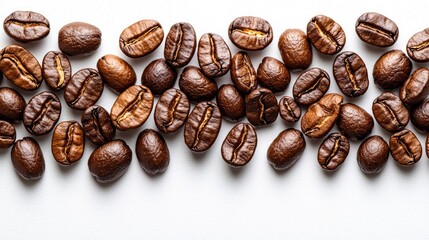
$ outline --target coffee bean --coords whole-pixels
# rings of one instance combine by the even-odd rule
[[[217,84],[214,80],[209,78],[205,76],[199,68],[192,66],[187,66],[183,71],[180,76],[179,80],[179,84],[180,90],[186,94],[190,101],[195,102],[207,101],[212,99],[215,97],[218,90]]]
[[[7,17],[4,21],[3,27],[7,35],[17,41],[25,43],[32,42],[40,40],[44,38],[49,34],[50,30],[50,25],[48,20],[41,14],[36,12],[28,11],[15,11]]]
[[[358,164],[363,173],[370,174],[374,174],[378,173],[382,171],[388,159],[389,155],[389,148],[387,144],[382,137],[378,136],[371,136],[361,143],[357,152],[357,158]]]
[[[0,149],[5,149],[10,147],[14,144],[16,136],[16,131],[14,126],[8,122],[1,120],[0,121]]]
[[[70,81],[67,85],[64,92],[64,98],[69,107],[78,110],[84,110],[89,107],[95,104],[98,100],[102,94],[103,90],[103,82],[100,75],[97,70],[90,68],[84,68],[75,73],[72,77]]]
[[[244,98],[233,85],[229,84],[224,84],[226,85],[222,85],[217,94],[216,100],[221,113],[224,118],[233,122],[237,122],[245,116],[245,111],[246,107]]]
[[[378,59],[374,65],[373,71],[373,75],[374,81],[377,86],[382,89],[392,89],[400,87],[406,81],[410,74],[412,69],[412,64],[409,58],[400,50],[392,50],[385,53]]]
[[[284,63],[287,68],[291,70],[302,70],[307,69],[311,65],[312,61],[312,49],[309,41],[306,35],[302,30],[296,29],[286,29],[280,36],[278,44],[279,49]]]
[[[395,43],[397,39],[399,34],[399,30],[396,24],[391,20],[385,16],[381,14],[373,12],[368,12],[361,15],[358,19],[356,23],[355,29],[357,34],[360,39],[368,44],[379,47],[386,47],[391,46]]]
[[[280,115],[283,120],[288,123],[294,123],[298,121],[301,115],[301,109],[299,106],[292,97],[286,96],[285,96],[280,99],[279,104],[279,109]]]
[[[107,110],[100,106],[95,105],[86,109],[83,113],[81,118],[81,122],[84,130],[85,135],[93,144],[97,145],[101,145],[108,142],[108,141],[112,140],[116,132],[116,129],[111,121],[110,116]]]
[[[336,132],[331,134],[326,138],[324,140],[321,144],[318,150],[318,154],[317,158],[320,165],[323,169],[328,171],[332,171],[336,170],[340,166],[341,166],[346,159],[349,153],[350,147],[349,140],[342,133]]]
[[[189,112],[190,108],[190,104],[188,99],[186,95],[181,91],[177,89],[173,88],[164,92],[159,99],[155,109],[154,117],[155,123],[158,129],[162,132],[167,133],[171,133],[177,131],[184,124],[187,119]]]
[[[67,56],[62,53],[58,51],[49,51],[44,57],[42,65],[42,72],[43,78],[48,86],[55,91],[65,88],[71,78],[72,74],[72,70],[70,62]]]
[[[312,44],[320,53],[325,54],[332,55],[337,53],[341,51],[344,46],[346,42],[346,38],[345,33],[340,25],[330,18],[326,16],[322,15],[314,16],[307,25],[307,35],[309,39]]]
[[[420,62],[428,62],[429,60],[429,28],[427,28],[422,31],[418,32],[411,37],[408,42],[406,47],[408,56],[415,61]]]
[[[235,19],[229,26],[228,35],[232,43],[239,48],[246,50],[261,50],[265,48],[272,42],[273,38],[273,32],[270,23],[262,18],[250,16],[243,16]]]
[[[28,103],[25,108],[23,116],[23,122],[24,126],[28,132],[34,135],[38,136],[48,134],[52,130],[59,119],[61,114],[61,103],[57,96],[51,92],[45,91],[34,96]]]
[[[416,70],[410,76],[401,87],[399,96],[402,102],[409,105],[415,105],[420,103],[424,101],[429,94],[429,69],[424,67]]]
[[[399,97],[394,94],[390,92],[385,92],[375,99],[373,103],[372,108],[373,114],[379,125],[386,130],[390,132],[395,132],[403,130],[409,122],[409,114],[408,110],[401,101]]]
[[[169,65],[167,63],[165,59],[158,59],[151,62],[144,70],[141,79],[141,83],[150,89],[154,95],[161,95],[167,90],[173,87],[176,81],[177,77],[177,73],[176,69]]]
[[[10,45],[0,50],[0,69],[7,78],[14,84],[20,88],[24,90],[30,91],[39,88],[43,79],[42,76],[42,70],[40,65],[36,58],[27,50],[25,48],[15,45]]]
[[[153,175],[163,173],[167,168],[169,164],[170,160],[170,155],[168,147],[166,142],[161,134],[152,129],[144,129],[138,136],[135,149],[138,161],[140,165],[146,173]]]
[[[131,163],[132,157],[132,151],[125,141],[121,140],[112,140],[96,148],[92,153],[89,158],[88,165],[91,175],[100,183],[107,183],[112,182],[120,178],[126,172],[128,168]]]
[[[241,167],[246,165],[252,158],[256,149],[257,145],[257,137],[256,132],[253,126],[247,123],[238,123],[232,128],[224,140],[222,144],[221,151],[222,156],[225,162],[234,167]]]
[[[326,135],[333,127],[339,116],[341,104],[344,98],[340,95],[335,93],[330,93],[321,98],[319,101],[309,106],[308,110],[303,116],[301,120],[301,128],[303,133],[307,136],[311,138],[320,138]]]
[[[124,29],[120,36],[119,42],[120,48],[124,54],[131,58],[135,58],[142,57],[152,52],[159,47],[164,37],[164,33],[161,25],[158,21],[152,20],[141,20]]]
[[[169,64],[174,67],[178,68],[186,66],[191,60],[195,52],[196,48],[196,34],[191,24],[180,22],[182,23],[177,23],[172,26],[166,38],[164,52],[164,57]]]
[[[98,49],[101,44],[102,36],[100,29],[93,25],[83,22],[73,22],[63,26],[59,31],[58,40],[58,45],[61,51],[65,54],[71,56],[82,56],[91,54]]]
[[[84,132],[81,126],[78,122],[74,121],[63,121],[56,126],[53,133],[52,137],[51,148],[54,159],[61,165],[70,165],[74,164],[80,160],[84,152],[85,145],[85,141]]]
[[[37,141],[30,137],[25,137],[22,139],[16,141],[12,148],[11,153],[12,164],[13,164],[15,170],[20,177],[26,180],[37,180],[41,178],[45,170],[45,162],[44,158],[43,153]]]
[[[100,58],[97,63],[97,68],[102,79],[115,93],[119,94],[126,90],[128,87],[133,86],[136,82],[136,74],[132,66],[120,57],[111,54],[107,54]]]
[[[133,129],[139,127],[144,124],[149,116],[153,106],[153,95],[149,89],[143,85],[135,85],[130,87],[118,96],[116,100],[111,109],[110,114],[113,124],[117,129],[122,130],[126,130]]]
[[[219,77],[225,75],[229,71],[231,64],[231,54],[230,50],[228,46],[220,35],[212,33],[205,33],[200,39],[198,45],[198,59],[199,65],[202,71],[206,76],[211,78],[215,77]]]
[[[264,88],[257,88],[248,94],[246,98],[246,116],[248,120],[252,125],[257,126],[261,126],[270,124],[274,122],[277,118],[279,111],[279,106],[276,98],[272,91],[268,89]]]
[[[232,61],[231,68],[230,72],[232,81],[239,91],[246,94],[257,88],[257,75],[250,58],[246,52],[240,51],[234,55]]]
[[[267,157],[268,161],[274,169],[279,170],[284,170],[289,168],[300,158],[306,147],[306,143],[302,132],[293,128],[289,128],[281,132],[273,141],[270,145],[267,152]]]
[[[333,66],[333,73],[336,81],[342,93],[349,97],[358,97],[362,95],[367,91],[369,83],[367,69],[365,64],[358,54],[353,52],[347,51],[338,55],[335,60]]]
[[[185,124],[184,134],[184,138],[185,142],[189,149],[195,152],[202,152],[208,150],[212,146],[216,139],[220,131],[221,126],[222,122],[221,115],[220,111],[216,104],[212,102],[205,101],[197,104],[189,115],[187,120]]]
[[[263,87],[269,89],[273,92],[276,93],[285,91],[290,82],[290,74],[288,70],[282,62],[272,57],[264,57],[261,64],[258,67],[257,71],[257,75],[258,83]]]
[[[413,109],[411,113],[411,121],[416,128],[421,131],[426,133],[429,132],[429,99],[427,99],[424,101],[418,106]]]
[[[402,131],[395,133],[390,137],[389,142],[389,148],[392,155],[394,159],[398,164],[403,165],[412,165],[419,161],[421,157],[422,153],[422,147],[418,139],[413,132],[407,129],[402,130]]]
[[[11,122],[22,120],[25,107],[26,107],[26,103],[22,95],[14,89],[6,87],[2,87],[4,88],[0,88],[0,119],[5,120]]]
[[[328,73],[322,69],[316,67],[308,69],[301,74],[299,76],[296,80],[293,87],[293,95],[295,100],[301,105],[307,106],[312,104],[316,102],[323,97],[328,90],[330,86],[330,78]]]
[[[374,121],[372,116],[366,111],[362,108],[352,103],[347,103],[342,105],[341,104],[340,113],[337,121],[337,125],[342,134],[343,134],[348,138],[352,140],[362,140],[371,133],[374,126]]]

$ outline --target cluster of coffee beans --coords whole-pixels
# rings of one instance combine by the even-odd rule
[[[44,91],[33,96],[27,104],[19,91],[6,87],[0,88],[0,148],[11,148],[11,160],[16,171],[23,179],[32,180],[41,178],[45,168],[44,156],[37,141],[30,137],[15,141],[16,131],[12,123],[22,121],[26,130],[32,135],[39,136],[48,134],[53,130],[51,146],[53,158],[61,165],[71,165],[79,161],[83,154],[86,139],[98,146],[91,155],[88,162],[89,170],[96,180],[103,183],[114,181],[123,175],[131,163],[132,151],[124,140],[114,139],[116,130],[125,131],[135,129],[143,125],[153,109],[156,127],[164,134],[170,134],[184,127],[184,142],[193,152],[203,152],[210,148],[216,140],[222,124],[222,118],[236,123],[246,117],[249,123],[237,123],[229,132],[222,144],[221,153],[225,162],[235,167],[242,167],[251,160],[257,146],[255,127],[272,124],[279,115],[286,123],[294,123],[301,119],[301,130],[289,128],[279,133],[267,150],[267,161],[276,169],[282,170],[291,167],[300,157],[306,147],[305,136],[311,138],[325,138],[319,147],[317,159],[323,169],[330,171],[337,169],[347,158],[350,147],[349,140],[364,140],[358,149],[357,162],[364,173],[378,173],[383,169],[390,152],[396,162],[402,165],[412,165],[421,159],[422,146],[413,132],[406,128],[410,118],[416,129],[429,133],[429,68],[420,68],[412,73],[412,61],[429,62],[429,28],[417,33],[410,38],[406,47],[408,56],[400,50],[392,50],[385,53],[375,63],[373,74],[375,85],[384,90],[400,89],[398,95],[388,90],[374,100],[372,110],[377,123],[392,134],[388,143],[379,136],[369,136],[374,126],[373,116],[353,103],[343,103],[343,96],[338,93],[327,93],[330,86],[330,75],[319,67],[309,68],[312,62],[314,47],[320,54],[337,55],[333,63],[333,75],[342,94],[350,98],[360,97],[368,90],[369,82],[366,65],[359,55],[350,51],[341,52],[346,42],[345,32],[337,22],[327,16],[319,15],[309,20],[306,32],[298,29],[288,29],[281,34],[277,44],[283,61],[265,56],[256,71],[247,52],[239,51],[233,57],[227,44],[220,35],[213,33],[203,34],[198,43],[194,28],[188,23],[177,23],[172,26],[165,39],[164,58],[152,61],[143,71],[140,85],[136,85],[136,74],[132,66],[118,56],[107,54],[98,60],[97,69],[85,68],[73,73],[68,56],[84,56],[92,53],[101,45],[102,33],[96,26],[82,22],[69,23],[61,28],[58,35],[58,46],[61,51],[51,51],[46,54],[41,65],[29,51],[18,45],[8,45],[0,51],[0,70],[11,82],[24,91],[34,91],[45,81],[52,91]],[[158,48],[164,39],[164,31],[160,23],[154,20],[141,20],[125,28],[118,39],[122,53],[131,58],[143,57]],[[257,17],[245,16],[234,19],[227,30],[232,43],[242,50],[259,51],[267,47],[273,40],[273,31],[269,22]],[[162,135],[153,129],[146,129],[139,134],[135,146],[136,155],[142,168],[150,175],[165,172],[170,160],[168,146]],[[38,41],[48,36],[50,29],[49,21],[39,13],[27,11],[15,11],[4,20],[4,29],[7,35],[21,43]],[[398,27],[392,20],[378,13],[363,13],[356,22],[356,33],[363,42],[382,48],[393,45],[398,37]],[[58,123],[61,113],[61,102],[55,92],[63,89],[65,101],[70,108],[82,111],[81,123],[71,120]],[[109,112],[101,106],[95,105],[102,94],[105,84],[119,95]],[[293,96],[283,96],[278,102],[275,94],[284,92],[291,81],[290,71],[302,71],[293,85]],[[233,84],[224,84],[219,89],[215,79],[229,73]],[[196,49],[199,66],[187,66],[193,57]],[[179,77],[180,90],[173,87],[178,77],[177,69],[185,67]],[[340,131],[328,134],[336,123]],[[160,97],[154,108],[154,95]],[[301,118],[301,107],[308,108]],[[196,104],[191,112],[191,103]],[[428,154],[428,141],[425,148]]]

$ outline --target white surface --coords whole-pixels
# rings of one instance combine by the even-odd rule
[[[94,147],[88,140],[83,158],[77,165],[67,168],[59,167],[50,153],[51,134],[37,138],[43,147],[46,164],[45,174],[40,181],[33,183],[23,182],[14,171],[10,159],[10,150],[0,150],[0,239],[391,239],[424,239],[429,233],[429,164],[426,155],[413,167],[404,169],[396,165],[391,156],[382,174],[370,178],[361,172],[356,161],[357,142],[352,142],[350,153],[345,163],[333,174],[323,172],[316,160],[317,150],[321,140],[307,140],[307,149],[299,161],[290,169],[280,173],[273,170],[266,161],[267,147],[280,131],[288,127],[279,117],[275,123],[267,127],[257,129],[258,146],[252,161],[242,170],[231,169],[221,158],[220,147],[224,138],[234,124],[224,121],[218,139],[209,151],[199,155],[191,153],[183,142],[183,129],[176,134],[165,136],[170,149],[171,161],[168,170],[162,176],[150,177],[140,168],[134,153],[131,166],[124,176],[111,185],[104,186],[96,183],[88,171],[87,160]],[[260,1],[188,1],[112,1],[108,2],[83,0],[66,1],[0,1],[0,20],[16,10],[30,10],[42,13],[51,23],[51,34],[39,43],[25,45],[40,61],[48,50],[57,50],[57,32],[63,25],[73,21],[84,21],[98,26],[103,34],[102,46],[90,57],[71,59],[74,72],[85,67],[96,67],[96,61],[105,54],[116,54],[130,62],[135,69],[139,83],[142,71],[150,61],[163,56],[164,43],[152,54],[140,59],[128,59],[118,48],[118,38],[124,28],[140,19],[156,19],[162,24],[166,36],[172,24],[183,20],[194,25],[198,37],[207,32],[219,33],[229,45],[234,55],[238,50],[227,37],[228,26],[235,17],[247,15],[259,16],[269,21],[274,29],[274,41],[265,51],[250,53],[255,69],[266,55],[281,59],[277,47],[278,37],[287,28],[305,29],[310,18],[318,14],[328,15],[341,24],[347,35],[345,50],[355,51],[364,59],[370,74],[370,87],[365,95],[357,99],[344,99],[362,105],[370,114],[373,99],[382,92],[374,86],[371,75],[374,62],[386,50],[369,47],[359,40],[354,30],[355,21],[363,13],[369,11],[380,12],[396,22],[400,30],[399,40],[391,49],[398,48],[404,50],[409,37],[428,26],[428,1],[413,3],[382,1],[293,1]],[[331,74],[331,85],[329,92],[339,92],[332,75],[332,64],[334,57],[322,56],[314,50],[313,66],[321,67]],[[118,132],[116,137],[125,139],[133,150],[138,133],[145,128],[155,128],[152,113],[146,124],[135,131]],[[110,110],[116,96],[106,87],[98,103]],[[72,119],[80,120],[80,112],[72,111],[59,95],[64,106],[60,121]],[[0,30],[0,47],[15,43]],[[15,124],[18,128],[17,139],[29,135],[21,124]],[[388,141],[388,134],[376,124],[372,134],[380,134]],[[290,95],[297,73],[292,73],[292,82],[285,93],[277,96]],[[230,82],[229,74],[217,80],[219,85]],[[0,86],[12,86],[5,78]],[[23,93],[27,101],[35,93]],[[425,137],[420,132],[418,138],[424,145]],[[44,82],[38,92],[47,90]],[[414,64],[414,69],[428,64]],[[191,64],[198,65],[195,55]],[[292,126],[299,129],[299,123]],[[410,123],[408,127],[415,131]]]

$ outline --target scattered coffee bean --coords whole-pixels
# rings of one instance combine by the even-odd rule
[[[410,74],[412,69],[412,64],[409,58],[400,50],[392,50],[385,53],[378,59],[374,65],[373,71],[373,75],[374,81],[377,86],[382,89],[392,89],[400,87],[406,81]]]
[[[58,40],[58,45],[61,51],[65,54],[71,56],[80,56],[92,54],[94,51],[98,49],[101,44],[101,40],[102,34],[99,28],[93,25],[83,22],[73,22],[63,26],[59,31]]]
[[[337,125],[342,134],[343,134],[348,138],[352,140],[362,140],[371,133],[374,126],[374,121],[372,116],[366,111],[362,108],[352,103],[341,104],[340,113],[337,121]]]
[[[3,27],[7,35],[17,41],[25,43],[32,42],[40,40],[44,38],[49,34],[50,30],[50,25],[48,20],[41,14],[36,12],[28,11],[15,11],[7,17],[4,21]]]
[[[395,43],[397,39],[399,34],[399,30],[397,26],[393,21],[381,14],[373,12],[368,12],[361,15],[357,20],[355,29],[357,34],[360,39],[368,44],[379,47],[386,47],[391,46]]]
[[[56,126],[53,133],[52,137],[51,148],[54,159],[61,165],[71,165],[79,161],[83,154],[85,145],[85,141],[84,132],[81,126],[78,122],[74,121],[63,121]]]
[[[20,177],[26,180],[37,180],[41,178],[45,170],[45,162],[43,154],[41,149],[37,141],[30,137],[25,137],[22,139],[16,141],[12,148],[11,153],[11,159],[15,170]]]
[[[290,168],[300,157],[304,151],[306,147],[306,143],[302,132],[293,128],[289,128],[281,132],[273,141],[270,145],[267,152],[267,157],[268,161],[274,169],[279,170],[284,170]]]
[[[252,125],[257,126],[261,126],[270,124],[274,122],[277,118],[279,111],[279,106],[276,98],[273,92],[268,89],[264,88],[257,88],[248,94],[246,98],[246,116],[248,120]]]
[[[257,71],[257,75],[258,83],[263,87],[269,89],[273,92],[276,93],[285,91],[290,82],[290,74],[288,70],[282,62],[272,57],[264,57],[261,64],[258,67]]]
[[[422,67],[414,71],[401,87],[399,96],[403,103],[410,105],[415,105],[420,103],[424,101],[429,94],[429,68]]]
[[[161,132],[166,133],[171,133],[177,131],[186,122],[189,112],[190,108],[190,104],[188,99],[186,95],[181,91],[175,88],[171,88],[163,93],[159,99],[157,104],[155,108],[154,118],[156,126]]]
[[[311,19],[307,26],[307,35],[309,39],[312,44],[320,53],[325,54],[332,55],[337,53],[341,51],[344,46],[346,42],[346,36],[341,26],[332,19],[326,16],[322,15],[318,15]]]
[[[286,96],[285,96],[280,99],[279,104],[279,112],[281,117],[285,122],[290,123],[294,123],[298,121],[301,116],[301,109],[299,106],[292,97]]]
[[[141,83],[150,89],[154,95],[161,95],[167,90],[173,87],[176,81],[177,77],[177,72],[175,68],[167,64],[166,60],[161,58],[153,61],[144,69],[141,79]]]
[[[90,68],[86,68],[80,70],[73,75],[70,81],[67,85],[64,92],[64,98],[69,107],[78,110],[84,110],[89,107],[95,104],[98,100],[102,94],[103,90],[103,82],[100,75],[97,70]]]
[[[120,48],[124,54],[131,58],[135,58],[142,57],[152,52],[159,47],[162,41],[164,36],[164,32],[161,25],[158,21],[152,20],[141,20],[124,29],[120,36],[119,42]]]
[[[390,137],[389,142],[389,148],[392,155],[394,159],[398,164],[403,165],[412,165],[419,161],[421,157],[422,153],[422,147],[418,139],[413,132],[407,129],[402,130],[402,131],[395,133]]]
[[[55,91],[65,88],[71,78],[72,74],[72,70],[70,62],[67,56],[62,53],[58,51],[49,51],[44,57],[42,64],[42,72],[43,78],[48,86]]]
[[[418,106],[413,109],[411,113],[411,121],[416,128],[421,131],[426,133],[429,132],[429,99],[427,99],[424,101]]]
[[[230,72],[232,81],[239,91],[246,94],[257,88],[257,75],[250,58],[246,52],[240,51],[234,55],[232,61],[231,68]]]
[[[358,54],[350,51],[346,51],[338,55],[335,60],[333,66],[333,73],[336,81],[341,91],[348,97],[358,97],[362,95],[367,91],[369,83],[367,69],[365,64]]]
[[[424,30],[413,35],[409,40],[406,47],[408,56],[415,61],[420,62],[428,62],[429,60],[429,28],[424,29]]]
[[[349,154],[350,146],[348,138],[339,132],[336,132],[331,134],[326,138],[324,140],[321,144],[318,150],[318,154],[317,158],[320,165],[323,169],[329,171],[333,171],[343,164]]]
[[[166,38],[164,52],[164,57],[169,64],[174,67],[178,68],[186,66],[191,60],[195,52],[196,46],[196,34],[191,24],[180,22],[182,23],[177,23],[172,26]]]
[[[209,101],[215,97],[218,90],[217,84],[214,80],[209,78],[205,76],[199,68],[192,66],[187,66],[183,71],[180,76],[179,80],[179,84],[180,90],[186,94],[190,101],[194,102]]]
[[[231,54],[230,50],[228,46],[220,35],[212,33],[205,33],[200,39],[198,45],[198,53],[197,51],[199,65],[202,71],[206,76],[211,78],[215,77],[219,77],[225,75],[229,71],[231,64]]]
[[[25,107],[26,107],[26,103],[22,95],[14,89],[6,87],[2,87],[1,89],[0,87],[0,119],[5,120],[11,122],[22,120]]]
[[[233,122],[237,122],[245,116],[246,107],[244,98],[232,84],[226,84],[221,86],[217,94],[216,100],[221,113],[224,118]]]
[[[96,145],[100,145],[104,144],[113,139],[116,132],[116,129],[111,121],[110,116],[107,110],[100,106],[95,105],[86,109],[83,113],[81,118],[81,122],[84,130],[85,135],[92,143]]]
[[[323,97],[328,90],[330,86],[330,78],[328,73],[322,69],[316,67],[308,69],[301,74],[299,76],[295,82],[293,88],[293,95],[295,100],[301,105],[307,106],[312,104],[316,102]]]
[[[238,123],[232,128],[228,134],[223,142],[221,149],[221,153],[223,158],[225,162],[234,167],[241,167],[246,165],[252,158],[256,149],[257,145],[257,137],[256,132],[254,128],[251,124],[245,123]]]
[[[229,26],[228,35],[232,43],[239,48],[246,50],[261,50],[265,48],[272,42],[273,38],[273,32],[271,26],[268,21],[258,17],[248,16],[243,16],[235,19]]]
[[[100,58],[97,63],[97,68],[100,75],[102,79],[115,93],[120,94],[128,88],[136,83],[136,74],[132,66],[125,61],[121,58],[116,55],[108,54]]]
[[[168,147],[166,142],[161,134],[152,129],[144,129],[138,136],[135,149],[137,158],[140,165],[146,173],[153,175],[163,173],[167,168],[169,164],[170,160],[170,155]]]
[[[287,68],[291,70],[302,70],[306,69],[311,65],[312,61],[312,49],[309,41],[306,35],[302,30],[296,29],[288,29],[282,33],[279,39],[278,46],[284,63]]]
[[[378,173],[382,171],[388,159],[389,155],[389,147],[386,142],[382,137],[378,136],[372,136],[368,138],[363,142],[362,142],[358,149],[357,154],[357,161],[360,168],[364,173],[369,174],[374,174]]]
[[[373,114],[379,125],[386,130],[390,132],[395,132],[403,130],[409,122],[409,114],[408,110],[405,106],[401,101],[399,97],[394,94],[390,92],[385,92],[375,99],[373,103],[372,108]]]
[[[16,136],[16,131],[14,126],[10,123],[6,121],[0,120],[0,149],[5,149],[10,147],[14,144]]]

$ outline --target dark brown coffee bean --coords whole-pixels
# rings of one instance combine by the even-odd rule
[[[221,86],[217,94],[216,101],[217,99],[217,104],[220,110],[222,115],[224,118],[233,122],[237,122],[245,116],[245,111],[246,107],[244,98],[232,84],[226,84]]]
[[[146,173],[153,175],[163,173],[167,168],[169,164],[170,160],[170,155],[168,147],[166,142],[161,134],[152,129],[144,129],[138,136],[135,149],[138,161],[140,165]]]
[[[0,120],[0,149],[5,149],[10,147],[14,144],[16,136],[16,131],[14,126],[8,122],[6,121]]]
[[[13,164],[15,170],[20,177],[26,180],[37,180],[41,178],[45,170],[45,162],[44,158],[43,153],[37,141],[30,137],[25,137],[22,139],[16,141],[12,148],[11,153],[12,164]]]
[[[362,140],[371,133],[374,126],[374,121],[372,116],[366,111],[362,108],[352,103],[347,103],[342,105],[341,104],[340,113],[337,121],[337,125],[342,134],[343,134],[348,138],[352,140]]]
[[[102,94],[103,90],[103,81],[100,75],[97,70],[90,68],[86,68],[80,70],[73,75],[70,81],[67,85],[64,92],[64,98],[69,107],[79,110],[84,110],[89,107],[95,104],[98,100]]]
[[[373,12],[368,12],[361,15],[358,19],[356,23],[355,29],[357,34],[360,39],[368,44],[379,47],[387,47],[393,45],[396,41],[399,34],[399,30],[397,26],[393,21],[381,14]]]
[[[389,148],[392,155],[394,159],[398,164],[403,165],[412,165],[419,161],[421,157],[422,153],[422,147],[418,139],[413,132],[407,129],[402,130],[402,131],[395,133],[390,137],[389,142]]]
[[[248,54],[242,51],[240,51],[234,55],[231,66],[231,70],[230,72],[232,81],[239,91],[246,94],[257,88],[257,75],[250,58]]]
[[[415,34],[410,38],[407,44],[407,53],[409,57],[415,61],[420,62],[428,62],[429,60],[429,28],[427,28]]]
[[[191,24],[180,22],[182,23],[177,23],[172,26],[166,38],[164,52],[164,57],[169,64],[174,67],[177,68],[183,67],[189,63],[194,55],[196,48],[196,34]]]
[[[223,142],[221,149],[221,153],[223,158],[225,162],[234,167],[241,167],[246,165],[252,158],[256,149],[257,145],[257,137],[256,132],[253,126],[247,123],[238,123],[232,128],[228,134]]]
[[[424,101],[418,106],[412,110],[411,115],[411,121],[416,128],[421,131],[426,133],[429,132],[429,99],[427,99]]]
[[[119,42],[120,48],[124,54],[131,58],[135,58],[142,57],[152,52],[159,47],[164,37],[164,33],[161,25],[158,21],[152,20],[141,20],[124,29],[120,36]]]
[[[410,74],[412,69],[412,63],[408,57],[400,50],[392,50],[385,53],[378,59],[374,65],[373,71],[373,75],[374,81],[377,86],[382,89],[392,89],[400,87],[406,81]]]
[[[403,130],[409,122],[409,114],[408,110],[401,101],[399,97],[394,94],[390,92],[385,92],[375,99],[373,103],[372,108],[373,114],[379,125],[386,130],[390,132],[395,132]]]
[[[59,31],[58,40],[58,45],[61,51],[65,54],[71,56],[80,56],[92,54],[96,50],[98,49],[101,44],[102,36],[100,29],[93,25],[83,22],[73,22],[63,26]]]
[[[229,26],[228,35],[232,43],[239,48],[246,50],[261,50],[265,48],[272,42],[273,38],[273,32],[271,26],[268,21],[258,17],[248,16],[243,16],[235,19]]]
[[[42,71],[43,77],[47,85],[54,91],[59,90],[65,88],[70,80],[72,75],[72,71],[70,62],[67,56],[62,53],[58,51],[49,51],[44,57],[42,65]]]
[[[215,77],[219,77],[225,75],[229,71],[231,64],[231,54],[230,50],[228,46],[220,35],[212,33],[205,33],[200,39],[198,45],[198,59],[199,65],[202,71],[206,76],[211,78]]]
[[[367,91],[369,83],[367,69],[365,64],[358,54],[353,52],[347,51],[338,55],[335,59],[333,66],[333,73],[336,81],[342,93],[349,97],[358,97],[362,95]]]
[[[14,84],[20,88],[24,90],[30,91],[39,88],[43,79],[42,76],[42,70],[40,65],[36,58],[27,50],[25,48],[15,45],[10,45],[0,50],[0,69],[7,78]]]
[[[324,140],[321,144],[318,150],[318,154],[317,158],[320,165],[323,169],[328,171],[332,171],[336,170],[340,166],[341,166],[346,159],[349,153],[350,147],[349,141],[342,133],[337,132],[331,134],[326,138]]]
[[[315,67],[307,70],[302,73],[297,79],[294,84],[293,89],[293,95],[295,100],[301,105],[307,106],[312,104],[316,102],[323,97],[328,90],[330,86],[330,78],[328,73],[322,69]]]
[[[321,98],[319,101],[309,106],[308,110],[303,116],[301,120],[301,128],[303,133],[307,136],[311,138],[320,138],[326,135],[333,127],[339,116],[341,104],[344,98],[340,95],[335,93],[330,93]]]
[[[180,90],[186,94],[190,101],[195,102],[207,101],[212,99],[215,97],[218,90],[217,83],[212,79],[210,79],[203,74],[199,68],[192,66],[187,66],[183,71],[180,76],[179,80],[179,84]]]
[[[36,12],[28,11],[15,11],[7,17],[4,21],[3,27],[7,35],[12,38],[19,42],[27,43],[28,42],[32,42],[40,40],[44,38],[48,35],[50,31],[50,27],[49,22],[42,14]]]
[[[282,33],[279,39],[278,46],[284,63],[287,68],[291,70],[300,70],[307,69],[311,65],[312,61],[312,49],[309,41],[306,35],[302,30],[296,29],[288,29]]]
[[[248,120],[252,125],[257,126],[261,126],[273,123],[277,118],[279,111],[279,106],[276,98],[272,91],[268,89],[264,88],[257,88],[251,92],[247,95],[246,100],[246,116]]]
[[[59,119],[61,114],[61,103],[57,96],[51,92],[46,91],[38,94],[31,98],[25,108],[23,118],[23,122],[24,126],[28,132],[32,134],[37,136],[44,135],[48,133],[52,130]]]
[[[164,92],[164,94],[160,97],[156,106],[154,115],[155,123],[158,129],[162,132],[167,133],[171,133],[177,131],[186,122],[189,112],[190,108],[190,104],[188,99],[186,95],[181,91],[177,89],[172,88]]]
[[[84,131],[79,123],[75,121],[63,121],[56,126],[53,133],[52,137],[51,148],[54,159],[61,165],[71,165],[79,161],[84,153],[85,143]]]
[[[126,172],[128,168],[131,163],[132,157],[132,151],[125,141],[121,140],[112,140],[96,148],[92,153],[89,158],[88,165],[91,175],[100,183],[107,183],[112,182],[120,178]]]
[[[363,173],[370,174],[374,174],[378,173],[382,171],[388,159],[389,155],[389,149],[388,145],[382,137],[378,136],[371,136],[361,143],[357,152],[357,158],[358,164]]]
[[[280,99],[279,104],[279,109],[280,115],[283,120],[288,123],[294,123],[298,121],[301,116],[301,109],[299,106],[292,97],[286,96],[285,96]]]
[[[119,94],[126,90],[128,87],[133,86],[136,82],[136,74],[132,66],[120,57],[111,54],[107,54],[100,58],[97,63],[97,68],[102,79],[115,93]]]
[[[412,105],[418,104],[424,101],[429,94],[429,69],[424,67],[416,70],[410,76],[401,87],[399,97],[405,104]]]
[[[134,85],[129,88],[119,95],[112,107],[110,113],[111,119],[115,127],[120,130],[126,130],[133,129],[139,127],[144,124],[149,116],[153,106],[153,95],[149,89],[143,85]]]
[[[220,130],[222,122],[220,110],[215,103],[204,101],[206,102],[201,102],[196,105],[190,114],[185,124],[184,134],[184,138],[185,142],[189,149],[195,152],[202,152],[208,150],[216,140]]]
[[[306,143],[302,132],[293,128],[289,128],[281,132],[273,141],[270,145],[267,152],[267,157],[268,161],[274,169],[279,170],[284,170],[290,168],[300,158],[306,147]]]
[[[2,87],[4,88],[0,88],[0,119],[5,120],[11,122],[22,120],[25,107],[26,107],[26,103],[22,95],[14,89],[6,87]]]
[[[100,106],[95,105],[86,109],[83,113],[81,118],[81,122],[84,130],[85,135],[93,144],[97,145],[101,145],[113,139],[116,132],[116,129],[111,121],[110,116],[107,110]]]
[[[258,82],[261,86],[271,90],[272,92],[276,93],[285,91],[290,82],[290,74],[288,70],[282,62],[272,57],[264,57],[261,64],[258,67],[257,72],[257,76]]]
[[[341,26],[332,19],[326,16],[322,15],[314,16],[307,25],[307,35],[309,39],[312,44],[320,53],[325,54],[332,55],[337,53],[341,51],[344,46],[346,42],[346,36]]]
[[[177,72],[175,68],[167,64],[166,60],[161,58],[153,61],[144,69],[141,79],[141,83],[150,89],[154,95],[161,95],[167,90],[173,87],[176,81],[177,77]]]

